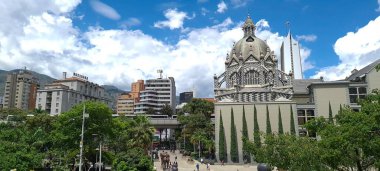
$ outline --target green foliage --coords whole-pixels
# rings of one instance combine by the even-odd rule
[[[380,64],[376,66],[376,71],[380,71]]]
[[[290,110],[291,114],[290,118],[291,116],[290,121],[290,131],[291,135],[295,135],[296,133],[295,127],[294,116],[293,112],[292,105],[290,105]]]
[[[255,104],[254,106],[254,138],[255,148],[259,148],[261,145],[260,131],[258,123],[257,114],[257,110]]]
[[[146,112],[146,114],[151,115],[157,114],[156,113],[156,111],[151,107],[149,107]]]
[[[329,170],[324,164],[320,162],[319,157],[320,153],[320,149],[316,147],[317,143],[316,141],[305,137],[296,137],[295,135],[283,134],[279,135],[271,134],[267,134],[265,137],[265,143],[258,151],[256,156],[258,162],[262,162],[270,164],[271,166],[275,166],[282,169],[291,170]]]
[[[201,149],[207,149],[208,156],[211,156],[214,150],[214,145],[209,142],[213,141],[214,135],[214,125],[213,125],[209,114],[211,109],[200,109],[208,106],[204,106],[209,103],[211,103],[205,100],[194,99],[184,107],[185,110],[188,115],[178,115],[178,121],[183,125],[182,134],[182,138],[185,138],[187,140],[192,140],[192,145],[199,145],[199,141],[200,139]],[[212,108],[213,111],[213,105]]]
[[[329,100],[329,123],[332,124],[334,123],[333,118],[332,109],[331,108],[331,104]]]
[[[244,143],[245,138],[247,140],[249,139],[248,132],[247,123],[245,113],[245,108],[243,104],[243,119],[242,117],[243,123],[242,122],[243,126],[242,131],[243,147],[243,159],[246,163],[250,163],[251,161],[250,153],[248,151],[246,143]]]
[[[170,105],[166,104],[165,104],[160,111],[160,113],[164,115],[169,115],[167,116],[172,117],[173,113],[174,114],[173,110]]]
[[[213,103],[206,100],[193,98],[190,102],[183,107],[183,111],[186,113],[193,114],[203,114],[206,118],[210,118],[211,115],[214,111],[214,105]]]
[[[222,115],[220,110],[220,116],[219,133],[219,159],[220,161],[224,160],[222,161],[227,161],[226,143],[225,130],[224,132],[223,120]]]
[[[271,124],[270,120],[269,113],[268,105],[266,105],[266,132],[267,134],[271,134],[272,133]]]
[[[232,162],[237,162],[235,163],[239,162],[239,158],[238,147],[237,135],[236,126],[234,122],[234,115],[233,108],[231,108],[231,144],[230,153]]]
[[[113,162],[113,168],[117,168],[114,170],[123,171],[140,171],[144,170],[145,171],[153,171],[153,166],[150,158],[144,151],[146,150],[139,148],[133,148],[125,152],[122,152],[116,155],[116,159]]]
[[[281,110],[279,106],[278,111],[279,111],[278,114],[278,134],[284,134],[282,121]]]
[[[29,170],[44,167],[51,167],[57,170],[70,170],[74,169],[68,164],[78,164],[79,145],[81,130],[83,109],[83,105],[86,104],[86,113],[89,113],[89,118],[85,119],[84,145],[83,149],[84,161],[95,163],[96,149],[101,141],[109,149],[104,149],[103,154],[102,161],[107,164],[118,163],[115,167],[121,170],[152,170],[152,164],[147,155],[147,151],[150,147],[153,131],[149,124],[148,118],[142,117],[138,117],[131,119],[121,117],[113,119],[111,114],[111,110],[104,104],[98,102],[88,101],[73,107],[72,109],[58,116],[51,116],[43,112],[34,111],[34,116],[26,117],[26,113],[15,109],[0,111],[0,116],[5,116],[12,115],[8,123],[0,123],[0,170],[8,170],[12,169],[23,170]],[[98,134],[96,141],[92,134]]]

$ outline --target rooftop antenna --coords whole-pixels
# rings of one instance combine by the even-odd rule
[[[159,72],[159,79],[162,79],[162,75],[163,71],[162,69],[158,69],[157,72],[158,74]]]

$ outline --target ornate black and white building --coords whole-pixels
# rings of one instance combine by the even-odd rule
[[[293,92],[291,72],[289,75],[277,69],[278,67],[278,60],[265,41],[262,40],[255,36],[255,26],[249,15],[242,28],[244,32],[244,37],[234,44],[231,52],[227,55],[225,63],[225,72],[219,76],[215,75],[214,78],[214,83],[215,99],[220,102],[267,102],[271,101],[291,99]]]

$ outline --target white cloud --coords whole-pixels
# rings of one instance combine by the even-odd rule
[[[312,42],[314,42],[317,38],[317,36],[313,34],[309,34],[311,35],[296,35],[296,39],[299,41]]]
[[[121,18],[117,11],[110,6],[106,4],[101,2],[98,0],[90,0],[90,4],[93,9],[93,10],[102,15],[110,19],[115,20],[119,20]]]
[[[169,9],[164,12],[164,16],[169,20],[163,21],[159,21],[154,23],[154,27],[161,28],[167,27],[171,29],[171,30],[181,28],[183,28],[183,24],[185,19],[189,19],[189,18],[185,12],[179,11],[175,8],[173,9]]]
[[[132,17],[129,18],[121,23],[121,27],[124,28],[129,28],[135,26],[137,26],[141,24],[141,21],[139,19]]]
[[[204,16],[210,11],[205,8],[203,6],[201,9],[201,14]]]
[[[338,39],[334,45],[334,49],[339,58],[340,63],[334,66],[331,66],[320,69],[313,77],[317,78],[322,76],[328,80],[332,80],[343,79],[348,76],[353,69],[359,69],[378,59],[380,55],[380,34],[379,30],[380,26],[380,16],[371,21],[366,25],[362,27],[355,32],[349,32],[344,36]]]
[[[49,8],[38,6],[43,9],[32,8],[34,4],[25,0],[26,5],[20,5],[20,8],[4,8],[11,11],[0,11],[0,15],[5,22],[0,27],[0,63],[1,69],[9,70],[26,66],[33,70],[59,79],[62,72],[76,72],[88,76],[90,81],[100,84],[111,84],[126,90],[130,89],[130,83],[139,79],[157,78],[156,69],[164,69],[164,76],[172,76],[176,79],[177,92],[189,91],[194,85],[199,97],[213,97],[213,75],[222,73],[224,69],[224,62],[226,53],[231,51],[232,44],[240,39],[243,35],[241,28],[242,22],[235,23],[229,18],[218,24],[203,28],[191,29],[182,35],[179,41],[173,44],[168,44],[138,30],[124,29],[113,29],[107,30],[100,27],[92,27],[87,30],[79,31],[73,23],[70,15],[65,14],[71,11],[61,10],[57,4],[52,3]],[[269,24],[256,32],[257,37],[267,41],[271,48],[278,54],[283,37],[276,33],[271,32]],[[22,15],[16,12],[28,8]],[[48,10],[54,11],[56,14],[44,12]],[[76,6],[72,6],[66,9],[73,10]],[[13,18],[14,14],[19,14],[19,17]],[[13,28],[10,32],[9,28]]]
[[[217,12],[219,13],[223,13],[228,9],[227,4],[223,1],[222,1],[218,4],[217,5]]]
[[[231,3],[234,7],[235,8],[246,6],[249,0],[231,0]]]
[[[378,0],[378,3],[379,7],[375,10],[378,12],[380,12],[380,0]]]

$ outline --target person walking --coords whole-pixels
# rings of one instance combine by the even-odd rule
[[[207,163],[207,170],[210,170],[210,163]]]
[[[197,163],[196,166],[197,171],[199,171],[199,163]]]

